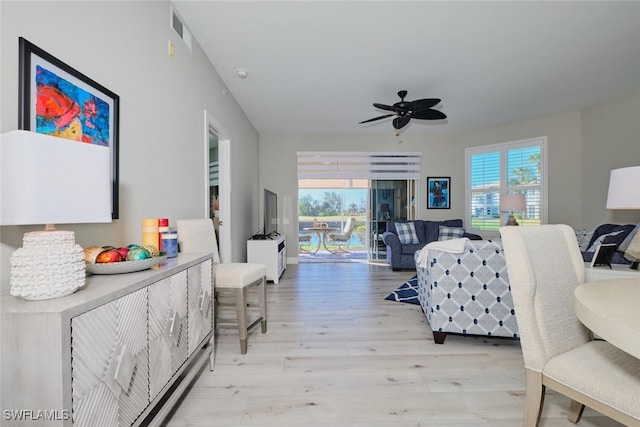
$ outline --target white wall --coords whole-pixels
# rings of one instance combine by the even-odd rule
[[[278,209],[290,209],[295,217],[297,207],[296,151],[418,151],[423,152],[420,184],[421,202],[418,211],[418,219],[432,219],[465,218],[465,175],[464,148],[512,141],[541,136],[548,136],[548,223],[567,223],[575,228],[591,228],[606,222],[631,223],[640,221],[640,211],[608,211],[605,207],[609,171],[614,168],[640,164],[640,127],[636,124],[640,114],[640,92],[611,100],[584,110],[497,126],[465,133],[440,136],[422,136],[407,132],[396,138],[390,126],[388,132],[380,134],[260,134],[260,185],[288,198],[293,206],[289,208],[281,205]],[[426,210],[424,200],[427,176],[451,176],[452,197],[450,210]],[[286,229],[289,248],[296,248],[297,222],[294,218]],[[292,257],[295,251],[289,251]]]
[[[640,221],[640,213],[633,211],[605,210],[610,169],[640,165],[640,91],[600,103],[584,110],[582,116],[583,152],[581,170],[582,180],[581,195],[584,227],[591,228],[603,223],[632,223]],[[640,187],[640,182],[635,184]]]
[[[260,185],[278,193],[278,212],[292,212],[293,216],[289,225],[284,227],[284,231],[287,235],[287,246],[294,249],[287,252],[292,259],[296,257],[298,223],[297,218],[297,151],[392,151],[422,152],[421,181],[418,189],[421,195],[418,207],[418,217],[434,219],[462,218],[464,214],[463,204],[452,202],[452,210],[426,210],[425,206],[426,176],[452,176],[451,171],[456,162],[455,151],[451,150],[450,138],[445,136],[425,138],[408,133],[396,137],[390,125],[388,132],[377,134],[364,133],[356,134],[338,134],[324,133],[302,134],[260,134]],[[464,181],[452,178],[453,192],[464,191]],[[284,202],[289,202],[292,206],[285,206]]]
[[[111,244],[116,245],[139,242],[141,237],[141,219],[148,217],[168,217],[172,226],[178,218],[203,217],[207,205],[203,165],[204,147],[204,110],[208,110],[231,135],[232,213],[232,260],[245,260],[247,239],[258,226],[258,134],[230,93],[223,96],[224,84],[195,41],[192,53],[169,26],[170,2],[53,2],[1,1],[0,6],[1,37],[0,114],[0,131],[4,132],[18,128],[18,36],[23,37],[104,86],[120,96],[120,219],[110,224],[98,224],[58,227],[76,231],[76,242],[82,246]],[[21,245],[22,234],[41,227],[1,227],[1,269],[2,289],[8,289],[9,261],[11,252]],[[169,39],[175,46],[175,59],[168,56]]]
[[[541,136],[547,136],[548,163],[547,176],[548,189],[547,196],[547,223],[564,223],[579,228],[581,224],[581,209],[580,196],[581,178],[580,174],[581,154],[580,118],[579,112],[572,112],[538,119],[528,120],[457,135],[454,137],[458,151],[457,158],[462,160],[456,163],[461,167],[458,171],[460,179],[465,180],[464,150],[466,147],[479,146],[521,140]],[[465,200],[460,200],[463,205]]]

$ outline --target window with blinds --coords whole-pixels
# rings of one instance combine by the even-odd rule
[[[538,138],[466,149],[467,181],[467,224],[470,224],[470,228],[479,231],[496,231],[504,223],[509,212],[500,212],[500,194],[521,193],[525,195],[525,209],[521,212],[513,212],[520,225],[538,225],[546,222],[545,189],[547,137]]]

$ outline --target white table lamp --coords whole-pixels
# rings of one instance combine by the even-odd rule
[[[11,294],[30,300],[52,299],[71,294],[84,285],[86,275],[83,249],[75,243],[74,232],[55,230],[55,224],[111,222],[111,173],[109,148],[60,138],[28,131],[16,130],[0,135],[0,225],[27,225],[46,224],[45,231],[27,232],[23,238],[23,247],[16,250],[11,257]]]
[[[640,166],[629,167],[611,170],[610,176],[607,201],[606,205],[607,209],[633,210],[640,210]],[[625,250],[624,255],[628,260],[632,261],[631,268],[637,270],[640,259],[640,232],[637,226],[634,234]]]
[[[515,212],[521,212],[525,210],[526,206],[525,199],[525,195],[522,193],[512,193],[508,194],[501,194],[500,199],[499,208],[501,212],[508,212],[509,214],[508,219],[505,225],[510,226],[515,226],[519,225],[513,214]]]

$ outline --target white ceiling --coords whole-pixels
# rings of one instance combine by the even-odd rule
[[[442,98],[439,108],[449,117],[439,122],[413,120],[402,132],[451,133],[575,110],[640,88],[640,2],[594,1],[533,2],[453,1],[193,1],[173,0],[176,9],[258,132],[393,132],[390,118],[364,125],[358,122],[386,113],[373,107],[372,103],[392,104],[398,101],[397,92],[402,89],[408,90],[407,101],[422,98]],[[238,68],[248,69],[248,78],[240,79],[235,73]]]

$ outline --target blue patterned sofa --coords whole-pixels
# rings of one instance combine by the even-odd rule
[[[428,243],[438,240],[440,226],[453,227],[463,227],[463,223],[462,219],[453,219],[442,221],[418,220],[406,221],[388,221],[386,225],[386,232],[382,234],[382,239],[386,246],[386,261],[393,271],[398,271],[404,269],[415,269],[414,257],[414,253],[422,248]],[[396,226],[397,223],[405,223],[408,222],[413,223],[419,243],[401,243]],[[479,235],[465,233],[464,235],[471,239],[483,239]]]
[[[451,253],[438,250],[425,248],[428,252],[422,266],[417,261],[420,252],[416,252],[414,260],[416,264],[418,280],[418,299],[432,329],[435,343],[443,344],[447,333],[509,337],[518,337],[518,330],[508,278],[504,254],[500,239],[478,241],[470,240],[466,242],[463,253]]]

